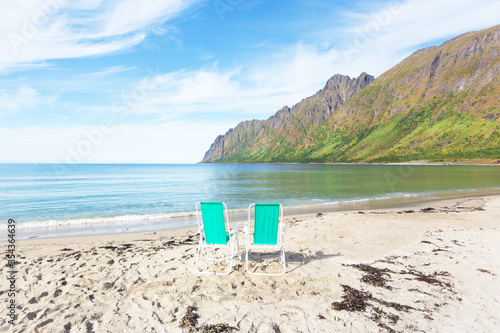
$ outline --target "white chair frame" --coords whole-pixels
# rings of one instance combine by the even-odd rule
[[[239,247],[238,234],[238,230],[241,223],[237,223],[233,229],[234,230],[230,230],[226,204],[222,202],[224,208],[224,212],[226,231],[229,231],[229,240],[226,245],[220,244],[207,244],[206,242],[203,223],[201,213],[201,202],[197,202],[195,206],[196,206],[196,212],[198,224],[199,229],[198,230],[200,237],[199,245],[198,247],[195,265],[195,269],[197,273],[202,274],[206,274],[227,275],[231,272],[233,264],[234,252],[234,248],[236,244],[239,256],[239,261],[241,261],[241,256]],[[199,262],[199,258],[201,253],[201,248],[204,248],[206,257],[210,260],[217,261],[229,261],[229,268],[227,272],[217,272],[201,271],[198,266]],[[220,248],[224,249],[231,248],[231,259],[213,258],[209,256],[208,249],[210,248]]]
[[[252,205],[255,210],[255,204],[251,204],[248,208],[248,222],[244,224],[244,229],[246,237],[246,256],[245,254],[246,268],[247,272],[252,275],[258,275],[275,276],[282,275],[286,272],[285,249],[285,237],[286,229],[283,220],[283,207],[280,203],[280,211],[278,228],[277,243],[276,245],[257,245],[253,244],[253,230],[252,226],[255,226],[251,222],[251,217]],[[275,249],[280,251],[280,261],[283,265],[283,271],[280,273],[254,273],[250,272],[248,262],[249,264],[248,255],[251,249]],[[255,221],[255,215],[254,218]]]

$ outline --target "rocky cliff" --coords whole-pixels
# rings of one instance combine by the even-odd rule
[[[353,96],[374,81],[374,77],[363,72],[357,79],[341,75],[335,75],[327,81],[326,85],[314,95],[304,99],[290,108],[286,105],[267,120],[254,120],[241,122],[234,128],[229,130],[223,135],[218,136],[205,155],[202,162],[218,162],[222,161],[251,162],[259,160],[272,158],[272,155],[278,153],[284,147],[291,147],[297,144],[310,132],[322,124],[343,104]]]

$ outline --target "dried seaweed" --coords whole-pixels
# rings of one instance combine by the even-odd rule
[[[444,249],[438,248],[437,249],[433,249],[432,252],[441,252],[439,251],[444,252],[451,252],[449,251]]]
[[[359,312],[364,316],[378,325],[382,331],[396,332],[396,328],[402,314],[414,311],[422,312],[423,317],[428,320],[433,320],[430,315],[435,311],[440,311],[440,307],[447,303],[437,304],[432,307],[425,306],[421,309],[407,305],[388,301],[385,297],[377,298],[376,295],[383,295],[382,293],[371,290],[374,294],[373,295],[367,290],[358,290],[349,286],[343,285],[342,286],[344,292],[340,302],[333,302],[331,307],[335,310],[343,310],[353,312]],[[445,291],[453,293],[453,285],[449,282],[450,278],[442,278],[451,276],[448,272],[444,271],[425,272],[418,271],[415,266],[410,265],[399,262],[399,259],[406,259],[409,257],[399,256],[390,256],[372,263],[386,263],[399,266],[404,266],[405,270],[392,270],[388,268],[380,268],[374,267],[368,264],[343,264],[343,266],[348,266],[363,272],[360,281],[367,284],[389,290],[394,289],[390,285],[394,276],[400,275],[402,279],[423,282],[436,287],[431,288],[432,290],[441,289],[441,292]],[[431,253],[436,255],[440,252],[446,252],[451,253],[449,246],[439,247],[434,248]],[[408,289],[413,292],[418,292],[430,296],[434,296],[432,292],[422,291],[418,288]],[[442,212],[441,210],[433,209],[429,207],[423,210],[430,213]],[[484,269],[478,268],[479,272],[494,275],[489,271]],[[431,245],[435,243],[428,240],[422,240],[421,243]],[[455,245],[464,246],[455,240],[456,241],[452,241]],[[424,263],[420,266],[429,266],[431,263]],[[437,237],[436,241],[444,241]],[[439,230],[436,232],[443,232]]]
[[[396,331],[390,327],[385,324],[382,323],[378,323],[378,326],[383,328],[387,330],[390,333],[397,333],[397,331]]]
[[[411,214],[416,212],[412,210],[404,210],[402,211],[398,211],[397,214]]]
[[[364,292],[351,287],[346,285],[342,285],[344,293],[342,297],[343,301],[339,302],[333,302],[331,307],[335,310],[358,311],[364,311],[368,305],[367,300],[371,299],[372,295],[368,292]]]
[[[399,316],[395,315],[388,314],[387,317],[389,320],[391,324],[397,324],[397,323],[399,320],[400,319]]]
[[[388,276],[390,279],[390,275],[387,273],[395,273],[387,268],[382,269],[371,266],[364,264],[355,264],[353,265],[348,265],[366,273],[361,279],[362,282],[373,285],[373,286],[380,287],[390,290],[393,288],[388,285],[387,286]]]
[[[385,307],[390,307],[398,311],[410,312],[408,311],[410,310],[416,310],[416,309],[412,307],[407,305],[403,305],[398,303],[393,302],[389,302],[376,298],[371,298],[375,301],[382,305],[387,306]]]
[[[451,207],[442,207],[437,209],[435,208],[429,207],[421,209],[420,212],[427,213],[453,213],[466,212],[485,211],[483,210],[485,209],[480,206],[459,206],[459,203]]]
[[[383,318],[387,318],[389,320],[390,324],[396,324],[399,320],[399,316],[395,315],[387,314],[379,307],[380,308],[374,308],[374,312],[370,318],[373,321],[378,324],[378,326],[383,328],[387,331],[391,333],[395,333],[397,332],[382,321]]]
[[[447,272],[443,271],[439,272],[435,272],[431,275],[427,275],[421,272],[415,270],[411,270],[406,272],[406,274],[408,274],[416,276],[414,279],[418,281],[427,282],[425,283],[436,285],[443,287],[446,287],[450,288],[453,286],[449,283],[440,281],[441,280],[436,279],[436,276],[449,276],[451,275]]]
[[[179,328],[184,328],[187,332],[192,333],[198,332],[205,333],[223,333],[232,332],[239,329],[235,327],[230,326],[225,323],[214,324],[210,324],[198,326],[198,320],[200,316],[196,313],[197,309],[195,306],[188,306],[184,315],[180,322]]]
[[[341,302],[332,302],[332,308],[337,311],[344,310],[352,312],[363,312],[370,307],[373,312],[371,317],[367,317],[389,332],[397,332],[382,321],[383,319],[387,320],[389,324],[394,325],[400,320],[399,316],[395,314],[386,313],[380,306],[371,304],[370,305],[369,301],[375,302],[385,306],[393,308],[399,311],[403,311],[407,312],[411,309],[416,310],[410,306],[398,304],[393,302],[387,302],[373,297],[371,293],[359,290],[346,285],[342,285],[344,292]]]
[[[134,244],[121,244],[117,246],[109,245],[98,247],[100,248],[108,250],[112,250],[113,251],[117,250],[121,250],[121,251],[129,249],[134,246],[132,245]]]
[[[187,329],[187,332],[196,332],[198,331],[196,327],[198,323],[198,320],[199,316],[196,312],[197,308],[193,306],[188,306],[184,315],[180,322],[180,323],[179,327]]]
[[[481,272],[490,274],[491,275],[496,276],[496,274],[490,272],[490,271],[483,269],[478,268],[477,270]]]
[[[192,235],[188,235],[186,239],[182,240],[176,240],[178,239],[170,240],[168,241],[163,243],[163,246],[170,248],[181,245],[192,245],[198,242],[199,238]]]
[[[229,324],[222,323],[220,324],[203,325],[199,328],[198,332],[205,333],[221,333],[232,332],[235,330],[239,330],[238,328],[227,325]]]
[[[342,285],[343,290],[342,301],[332,303],[333,310],[344,310],[354,312],[364,312],[369,310],[370,315],[364,315],[374,322],[380,327],[389,332],[397,332],[388,325],[396,325],[401,318],[395,313],[388,313],[386,309],[390,308],[398,312],[425,311],[411,306],[388,301],[379,298],[373,297],[371,293],[367,291],[361,291],[346,285]],[[364,273],[360,280],[365,283],[378,287],[384,288],[392,291],[392,287],[388,285],[392,274],[406,274],[413,275],[415,280],[424,282],[442,287],[452,288],[451,284],[439,280],[438,276],[451,276],[448,272],[443,271],[437,272],[427,275],[414,269],[404,270],[397,272],[391,270],[387,268],[379,268],[364,264],[343,265],[349,266],[359,270]],[[379,260],[379,262],[387,262],[392,263],[390,260]],[[397,259],[397,257],[391,257],[390,259]]]

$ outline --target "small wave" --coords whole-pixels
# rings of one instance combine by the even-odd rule
[[[185,212],[141,214],[133,214],[116,216],[100,217],[74,218],[62,219],[34,220],[17,223],[17,228],[22,229],[44,229],[48,228],[81,227],[96,225],[131,224],[129,223],[146,224],[147,221],[156,222],[179,219],[192,219],[196,217],[196,211],[183,211]],[[313,199],[307,202],[283,203],[284,209],[312,209],[321,207],[328,208],[341,207],[347,205],[352,205],[358,203],[374,202],[394,199],[415,198],[450,194],[464,191],[456,190],[450,191],[433,191],[416,193],[400,192],[389,193],[371,197],[351,198],[340,198],[332,201],[317,199]],[[227,210],[230,215],[246,214],[247,207]],[[469,192],[481,191],[475,189],[470,189],[464,192]]]
[[[55,227],[74,226],[78,226],[100,224],[111,224],[131,222],[159,221],[180,218],[188,218],[196,215],[194,211],[189,212],[161,213],[138,215],[128,215],[105,217],[94,217],[84,218],[64,219],[36,220],[17,223],[17,228],[22,229]]]
[[[372,197],[356,198],[346,198],[338,199],[334,201],[327,201],[320,199],[315,199],[308,203],[303,203],[287,207],[292,209],[299,208],[297,209],[308,208],[320,207],[329,206],[336,206],[353,204],[366,202],[392,199],[397,198],[407,198],[423,196],[433,194],[436,192],[422,193],[409,193],[397,192],[384,195],[376,196]]]

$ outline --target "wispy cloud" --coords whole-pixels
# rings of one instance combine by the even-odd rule
[[[29,71],[31,70],[46,69],[50,68],[54,70],[56,69],[54,64],[46,61],[39,61],[41,62],[25,63],[14,63],[10,64],[8,68],[4,68],[4,72],[2,73],[0,70],[0,74],[9,74],[11,72]]]
[[[37,106],[54,102],[56,100],[56,96],[44,96],[34,89],[30,87],[26,86],[21,86],[14,91],[0,90],[0,115],[4,115],[8,113],[15,113],[19,111],[24,109],[37,107]]]
[[[340,29],[342,38],[338,38],[339,32],[328,28],[314,34],[313,39],[335,52],[339,52],[340,57],[336,63],[338,69],[351,74],[366,71],[378,76],[393,66],[423,45],[451,38],[466,32],[489,27],[500,24],[500,20],[496,13],[500,12],[500,2],[493,0],[480,0],[476,1],[462,0],[441,0],[429,1],[409,0],[405,1],[397,0],[387,3],[380,3],[373,5],[371,11],[349,13],[345,12],[343,18],[344,26]]]
[[[89,77],[101,77],[110,75],[126,71],[132,70],[136,67],[117,66],[113,66],[105,69],[101,71],[88,73],[83,74],[82,76]]]
[[[5,0],[0,15],[0,48],[2,52],[0,56],[0,72],[4,71],[15,64],[38,62],[48,59],[62,59],[107,54],[127,49],[142,42],[151,31],[159,32],[155,27],[174,17],[202,0],[163,0],[151,1],[125,0],[113,2],[107,1],[87,1],[49,0],[44,2],[33,0],[18,1],[14,0]]]
[[[269,44],[272,40],[273,39],[268,39],[266,40],[265,40],[261,42],[255,44],[251,44],[246,46],[248,48],[260,48],[266,45],[267,44]]]
[[[300,44],[289,47],[285,52],[262,58],[257,63],[238,66],[228,69],[220,69],[217,62],[210,67],[191,71],[183,70],[161,74],[138,81],[125,91],[132,91],[145,90],[141,87],[155,87],[148,89],[140,103],[135,103],[129,112],[147,114],[158,114],[167,119],[184,117],[189,114],[218,113],[231,113],[232,118],[239,118],[235,114],[239,113],[246,116],[264,117],[273,113],[287,104],[291,106],[309,94],[315,93],[335,71],[335,61],[338,56],[333,52],[320,52],[315,46]]]

